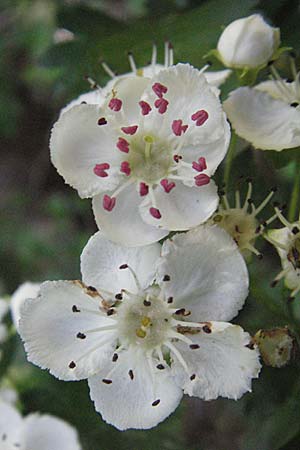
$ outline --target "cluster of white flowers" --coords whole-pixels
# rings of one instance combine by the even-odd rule
[[[239,326],[228,323],[243,306],[248,293],[248,270],[240,251],[248,250],[260,255],[254,246],[255,237],[262,234],[265,226],[279,216],[286,229],[270,233],[267,238],[275,242],[282,260],[283,270],[276,279],[287,276],[293,297],[300,289],[299,275],[300,271],[300,225],[287,223],[279,211],[261,227],[256,217],[270,200],[273,190],[256,209],[251,200],[252,187],[251,182],[243,206],[237,191],[235,207],[230,207],[225,194],[218,210],[219,198],[213,175],[225,156],[230,142],[231,132],[219,95],[219,88],[233,70],[258,72],[280,53],[279,30],[267,25],[259,14],[233,22],[221,34],[215,53],[228,69],[218,72],[207,72],[208,66],[199,70],[188,64],[173,64],[173,48],[166,43],[164,64],[157,64],[154,46],[151,65],[137,69],[133,56],[129,54],[130,73],[118,77],[104,62],[103,67],[112,78],[103,89],[91,80],[95,88],[64,107],[52,131],[50,145],[52,162],[67,183],[76,189],[82,198],[91,197],[95,219],[100,231],[90,238],[81,255],[82,281],[50,281],[15,294],[13,312],[15,324],[22,337],[30,361],[63,380],[88,379],[91,398],[104,420],[120,429],[153,427],[175,410],[183,394],[210,400],[220,396],[237,399],[251,389],[251,381],[259,375],[260,367],[258,351],[250,336]],[[299,77],[293,64],[296,79],[291,83],[281,79],[275,68],[271,69],[275,80],[261,83],[254,88],[242,87],[231,93],[223,105],[237,134],[262,149],[280,150],[300,145]],[[34,416],[28,423],[45,420]],[[170,232],[186,231],[167,238]]]

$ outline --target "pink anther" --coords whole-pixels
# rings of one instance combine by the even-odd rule
[[[110,167],[111,166],[107,163],[103,163],[101,164],[97,164],[95,165],[93,170],[94,174],[100,177],[107,177],[108,175],[109,174],[105,171],[108,170]]]
[[[152,85],[152,89],[156,95],[161,99],[166,92],[167,94],[168,88],[160,83],[157,82]]]
[[[119,150],[125,153],[128,153],[129,151],[129,144],[127,140],[123,138],[119,137],[118,140],[117,145],[116,145]]]
[[[120,111],[120,110],[122,106],[122,100],[121,100],[117,98],[112,98],[109,103],[108,105],[110,109],[116,112]]]
[[[136,132],[138,128],[138,126],[136,125],[133,126],[123,127],[120,129],[126,134],[130,135],[134,135]]]
[[[161,186],[163,187],[166,193],[168,193],[177,185],[173,182],[170,182],[166,179],[164,179],[160,181]]]
[[[184,132],[185,133],[188,127],[188,125],[182,125],[182,120],[174,120],[172,124],[172,129],[173,133],[177,136],[181,136]]]
[[[156,219],[160,219],[161,218],[161,214],[160,212],[157,208],[151,207],[149,210],[150,214]]]
[[[206,161],[204,157],[200,157],[196,163],[195,160],[192,164],[193,169],[199,172],[203,172],[202,171],[207,169]]]
[[[116,198],[115,197],[111,197],[105,194],[103,198],[103,208],[108,211],[112,211],[115,206],[116,202]]]
[[[169,103],[166,99],[162,98],[160,98],[156,100],[154,104],[160,114],[164,114],[167,110],[168,105]]]
[[[148,193],[149,192],[149,188],[147,184],[143,182],[141,182],[139,188],[140,197],[141,196],[146,196]]]
[[[148,105],[150,104],[144,101],[140,101],[139,104],[140,108],[141,106],[141,112],[143,116],[144,114],[144,116],[149,114],[152,109],[150,105]]]
[[[199,110],[191,116],[191,119],[196,122],[196,126],[200,126],[204,124],[208,118],[209,116],[207,112],[208,111],[203,110]]]
[[[128,161],[123,161],[121,164],[120,171],[126,175],[127,176],[129,176],[131,172],[130,166]]]
[[[194,177],[195,183],[195,185],[199,187],[204,185],[209,184],[210,180],[210,177],[208,175],[204,174],[200,174]]]

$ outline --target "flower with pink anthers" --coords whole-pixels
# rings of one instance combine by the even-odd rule
[[[39,297],[27,300],[21,309],[20,331],[30,361],[45,369],[60,379],[72,381],[88,378],[91,397],[104,420],[122,430],[130,428],[144,429],[153,427],[170,415],[178,405],[184,393],[210,401],[220,396],[237,399],[251,389],[251,381],[258,376],[260,368],[258,352],[249,335],[239,326],[228,323],[242,307],[248,292],[248,274],[246,265],[233,239],[223,230],[215,226],[202,226],[186,233],[181,233],[164,242],[163,246],[157,243],[138,247],[124,247],[107,240],[100,231],[91,237],[81,256],[81,268],[84,284],[79,281],[57,281],[42,283]]]
[[[170,230],[187,230],[207,220],[217,208],[218,202],[217,188],[211,178],[226,153],[230,137],[230,130],[219,100],[202,74],[188,64],[179,64],[161,71],[151,79],[143,77],[129,77],[118,80],[103,106],[83,104],[74,107],[62,115],[53,128],[50,144],[52,162],[68,184],[77,189],[81,197],[93,197],[93,208],[97,224],[109,239],[130,246],[142,245],[157,241],[167,235]]]

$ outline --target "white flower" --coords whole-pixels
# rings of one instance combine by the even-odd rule
[[[77,380],[88,378],[91,397],[104,420],[122,430],[130,428],[151,428],[166,418],[177,407],[183,393],[209,400],[221,396],[237,399],[251,389],[251,379],[258,376],[260,366],[257,350],[248,345],[251,337],[239,327],[226,322],[235,316],[243,304],[248,291],[248,274],[244,261],[231,237],[223,230],[213,226],[204,226],[186,233],[182,233],[164,242],[162,247],[158,244],[135,248],[121,247],[105,239],[101,232],[96,233],[89,241],[82,254],[81,263],[84,284],[78,281],[45,282],[37,299],[27,301],[21,311],[20,331],[30,360],[62,380]]]
[[[222,33],[219,39],[217,47],[218,55],[225,66],[232,68],[248,68],[246,69],[256,68],[267,64],[278,48],[280,43],[280,29],[269,26],[259,14],[255,14],[248,17],[239,19],[234,21],[227,26]]]
[[[294,60],[292,58],[292,70],[294,74],[294,81],[291,82],[281,79],[275,67],[271,66],[271,70],[274,79],[260,83],[254,89],[247,87],[243,87],[231,92],[229,97],[224,103],[224,108],[237,134],[248,141],[255,147],[264,150],[273,150],[280,151],[284,149],[293,148],[300,146],[300,72],[296,72]]]
[[[276,284],[283,278],[287,288],[291,290],[290,299],[293,299],[300,290],[300,220],[291,223],[284,217],[280,211],[276,207],[276,214],[284,226],[284,228],[269,230],[265,237],[276,249],[280,257],[281,261],[282,269],[272,283],[272,287],[276,286]]]
[[[38,294],[39,289],[40,287],[40,283],[25,282],[18,287],[16,291],[12,295],[10,301],[10,306],[12,318],[16,329],[18,329],[18,325],[20,317],[20,310],[22,305],[27,298],[35,298]]]
[[[68,184],[76,188],[81,197],[93,197],[93,206],[96,222],[109,239],[130,246],[142,245],[157,241],[168,234],[169,230],[184,230],[194,227],[208,219],[216,209],[218,202],[216,185],[210,178],[224,157],[230,140],[230,129],[220,103],[201,73],[187,64],[180,64],[161,71],[155,78],[129,77],[119,80],[115,85],[112,94],[103,107],[81,104],[63,114],[53,128],[50,144],[52,162]]]
[[[162,70],[174,65],[174,57],[173,48],[167,41],[165,44],[165,51],[164,64],[157,63],[157,49],[156,45],[153,45],[152,57],[149,65],[142,67],[138,67],[131,52],[128,56],[131,71],[121,75],[117,75],[108,65],[106,62],[102,62],[102,67],[111,79],[102,89],[92,78],[86,77],[92,89],[92,90],[81,95],[77,98],[69,103],[61,110],[60,115],[64,113],[73,107],[82,103],[93,104],[100,106],[104,104],[106,98],[111,92],[116,82],[123,78],[135,76],[140,77],[146,77],[151,78],[157,75]],[[207,81],[211,86],[216,95],[220,95],[219,86],[224,83],[231,74],[231,70],[226,69],[219,71],[207,71],[211,64],[206,64],[200,71],[205,77]]]
[[[81,448],[78,439],[77,433],[75,429],[64,421],[58,418],[49,415],[31,414],[24,418],[22,418],[18,411],[11,404],[0,401],[0,450],[80,450]]]

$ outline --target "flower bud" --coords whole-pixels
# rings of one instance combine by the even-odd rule
[[[284,366],[290,361],[292,354],[294,344],[294,340],[289,331],[287,327],[282,328],[275,328],[271,330],[259,330],[254,337],[254,342],[258,345],[260,353],[262,357],[265,364],[269,366],[279,368]]]
[[[218,42],[217,49],[220,59],[225,66],[232,68],[256,68],[265,65],[272,57],[278,48],[280,43],[280,32],[279,28],[274,28],[267,24],[259,14],[255,14],[248,17],[235,20],[226,27],[220,37]]]

